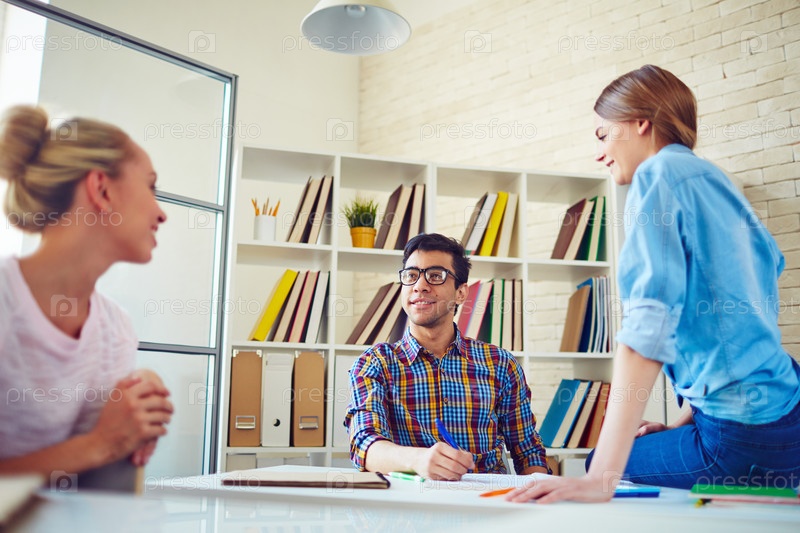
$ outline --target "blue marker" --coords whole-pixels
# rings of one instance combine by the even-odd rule
[[[435,421],[437,428],[445,443],[457,450],[461,449],[455,442],[453,438],[449,433],[440,419],[436,418]]]

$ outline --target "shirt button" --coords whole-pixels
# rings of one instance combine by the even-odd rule
[[[443,401],[444,404],[447,404],[448,402],[448,398],[444,398]]]

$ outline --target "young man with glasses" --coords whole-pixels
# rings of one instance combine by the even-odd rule
[[[358,469],[373,471],[412,471],[425,478],[440,480],[458,480],[467,472],[506,473],[501,451],[503,442],[510,453],[518,474],[547,473],[545,453],[530,406],[530,392],[521,369],[512,354],[496,346],[462,336],[453,320],[456,309],[467,299],[470,263],[459,241],[439,234],[420,234],[410,240],[404,249],[403,268],[399,271],[402,306],[409,319],[409,326],[402,339],[393,344],[382,343],[372,347],[359,357],[350,372],[351,399],[345,421],[351,440],[351,458]]]

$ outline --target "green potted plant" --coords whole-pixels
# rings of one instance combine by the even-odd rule
[[[350,230],[353,247],[358,247],[373,248],[376,234],[375,224],[377,217],[378,204],[373,200],[368,200],[356,195],[356,198],[343,208],[343,213],[347,219]]]

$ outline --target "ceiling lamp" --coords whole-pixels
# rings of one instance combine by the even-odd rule
[[[411,32],[410,24],[396,12],[389,1],[373,1],[356,3],[328,0],[321,0],[302,21],[301,30],[312,46],[326,50],[351,55],[374,55],[394,50],[404,44],[410,36]]]

